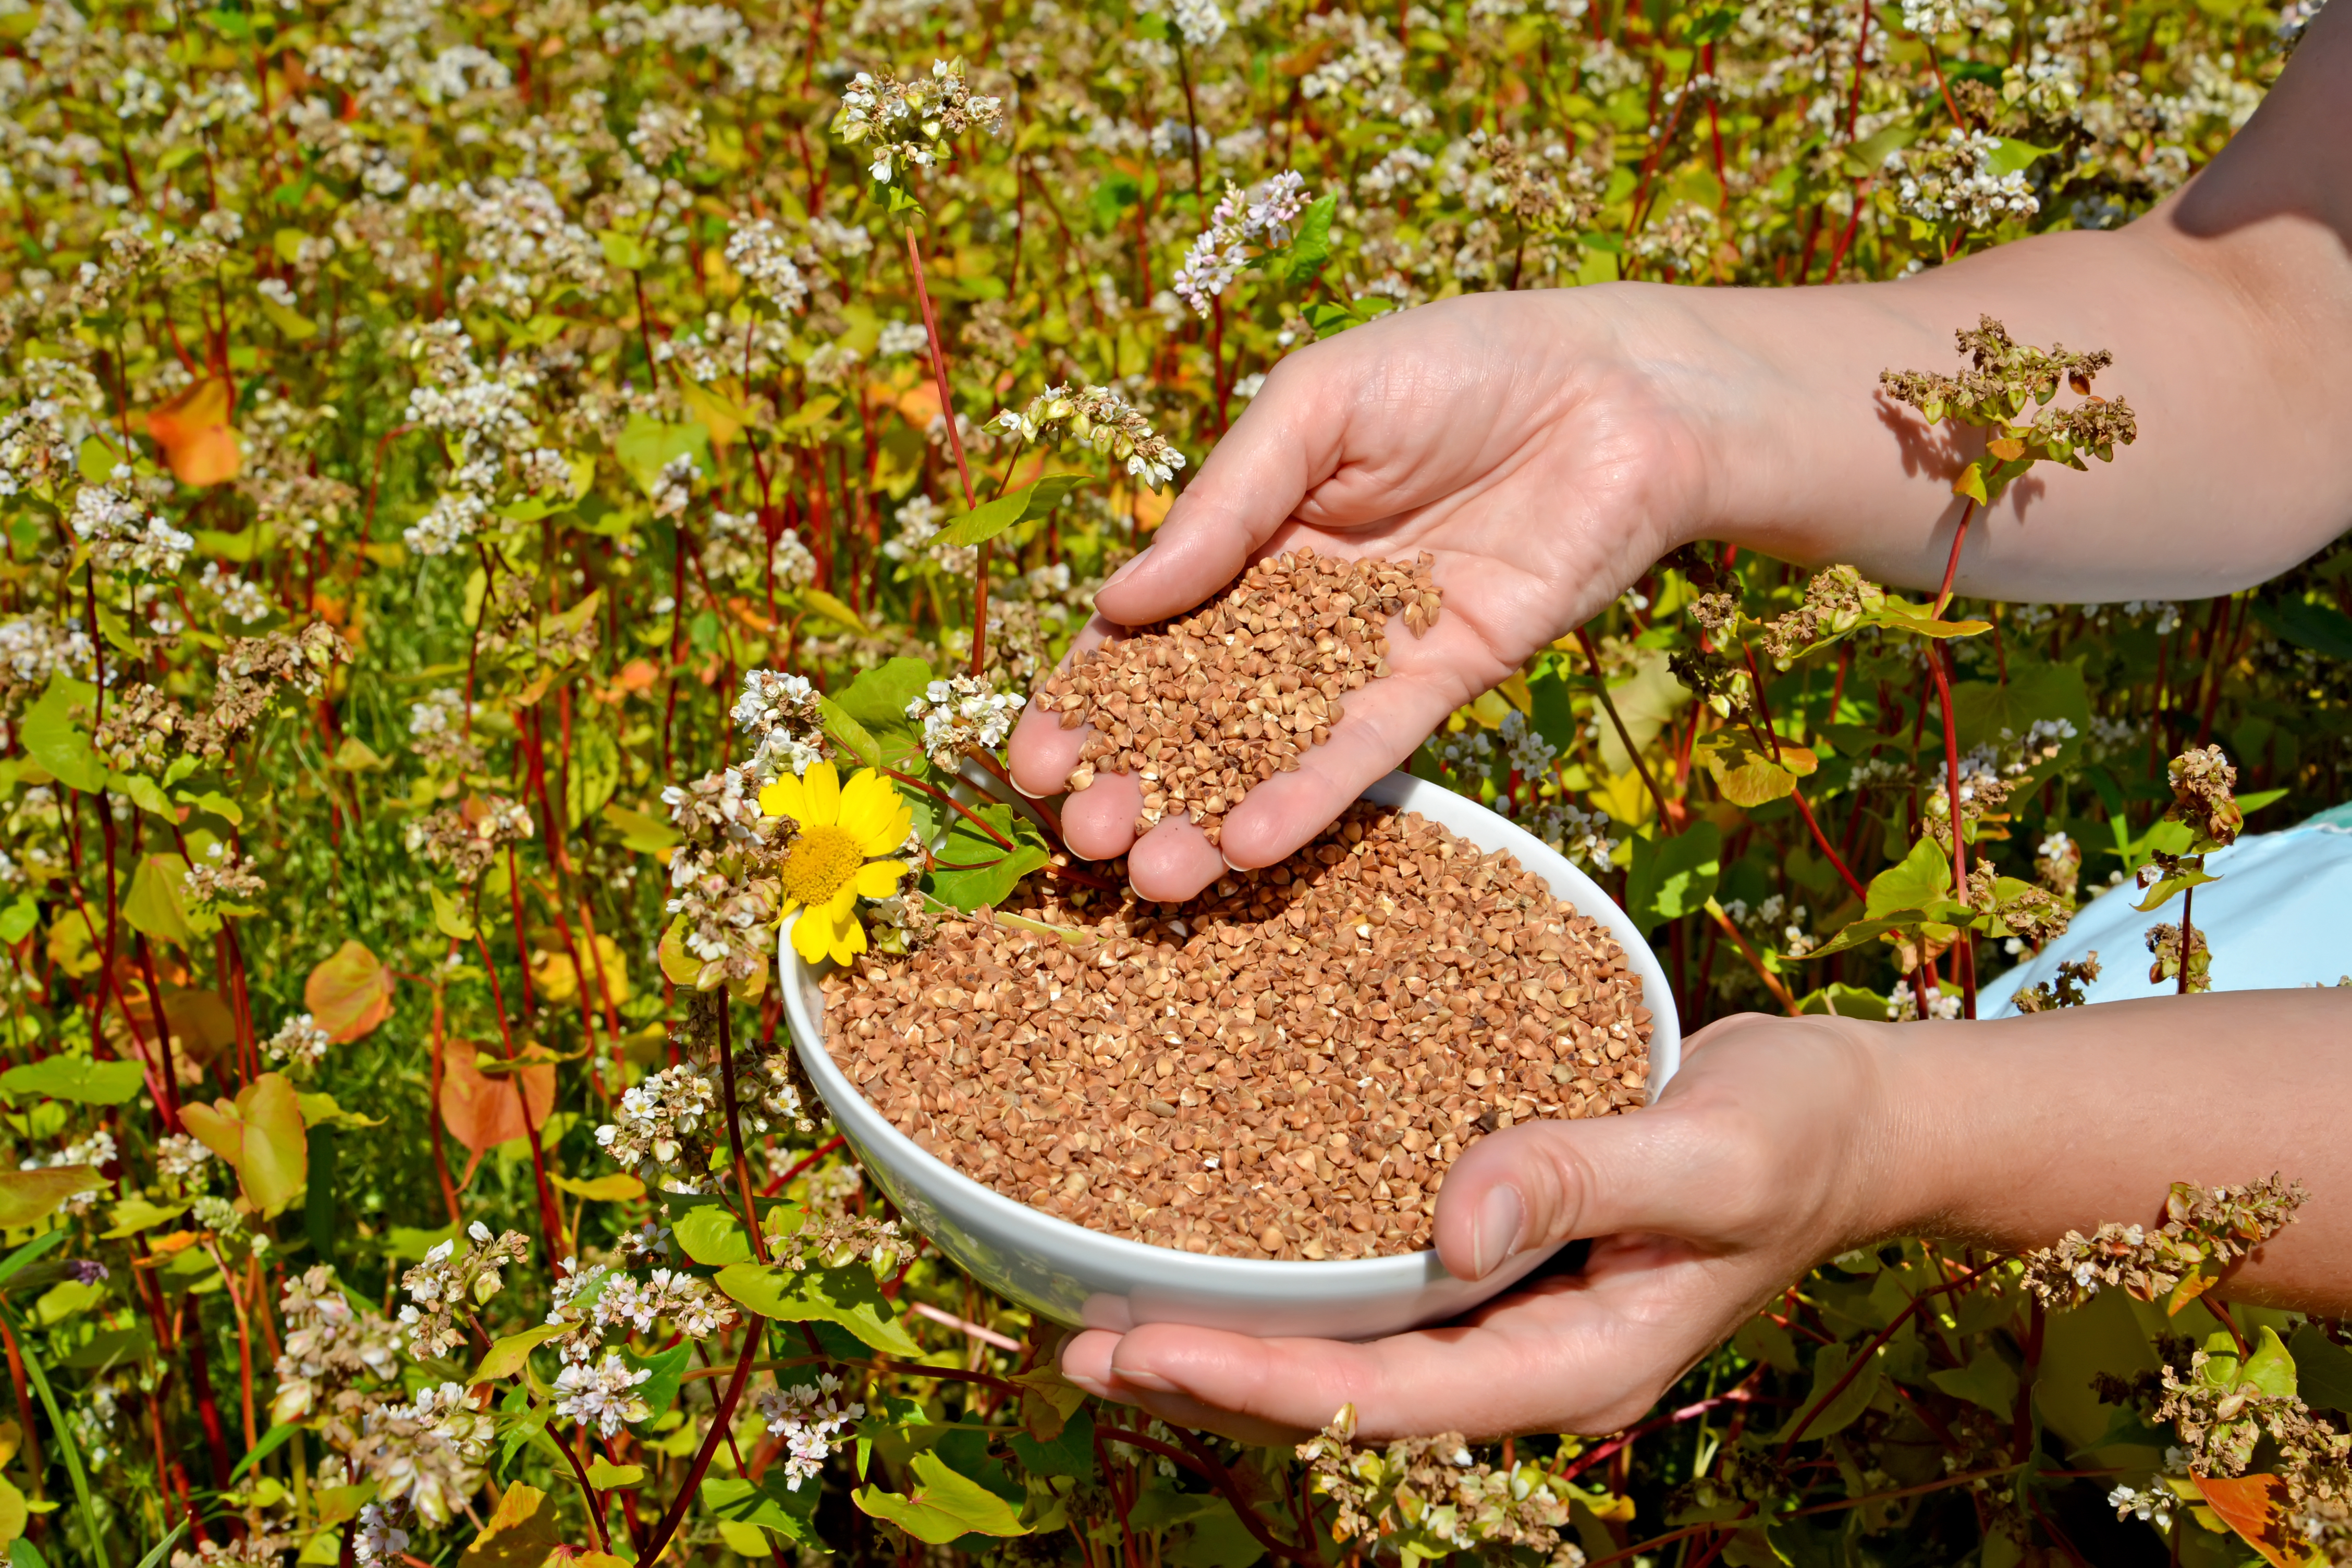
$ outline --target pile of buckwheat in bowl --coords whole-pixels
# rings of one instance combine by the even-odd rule
[[[1437,1188],[1452,1162],[1482,1134],[1530,1118],[1609,1116],[1644,1103],[1652,1021],[1627,956],[1601,925],[1580,914],[1507,852],[1486,853],[1423,816],[1360,802],[1315,842],[1276,867],[1231,874],[1189,905],[1165,906],[1034,883],[1005,909],[948,922],[909,960],[859,963],[824,979],[825,1047],[838,1068],[892,1124],[931,1154],[1007,1196],[1096,1231],[1188,1251],[1238,1258],[1317,1260],[1385,1256],[1429,1247]]]

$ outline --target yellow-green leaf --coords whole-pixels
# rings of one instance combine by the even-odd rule
[[[861,1511],[889,1521],[928,1544],[943,1545],[971,1532],[1008,1538],[1028,1533],[1012,1503],[950,1468],[936,1452],[917,1454],[909,1464],[915,1483],[904,1497],[870,1485],[856,1491],[853,1499]]]
[[[24,1227],[55,1212],[68,1197],[99,1189],[106,1184],[95,1166],[87,1165],[48,1166],[28,1171],[0,1171],[0,1230]]]

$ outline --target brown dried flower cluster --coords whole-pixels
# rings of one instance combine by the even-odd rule
[[[2203,847],[2222,847],[2233,843],[2243,826],[2243,814],[2233,795],[2238,773],[2220,745],[2210,745],[2200,749],[2193,747],[2171,759],[2168,772],[2175,800],[2167,815],[2189,825]]]
[[[2020,1013],[2036,1013],[2084,1005],[2087,999],[2085,987],[2097,979],[2101,971],[2095,949],[2080,961],[2061,962],[2053,981],[2022,988],[2013,996],[2013,1005]]]
[[[2119,1287],[2137,1300],[2152,1301],[2185,1289],[2191,1299],[2211,1284],[2228,1266],[2247,1255],[2286,1225],[2308,1194],[2300,1182],[2289,1184],[2275,1175],[2242,1186],[2203,1188],[2189,1183],[2174,1184],[2167,1199],[2164,1222],[2156,1228],[2108,1222],[2089,1238],[2072,1231],[2055,1246],[2026,1255],[2021,1284],[2046,1305],[2065,1308],[2082,1304],[2103,1287]]]
[[[1377,560],[1343,561],[1302,550],[1259,561],[1221,595],[1181,621],[1163,624],[1080,655],[1046,682],[1038,700],[1067,728],[1092,726],[1067,786],[1082,791],[1102,769],[1133,774],[1144,789],[1139,834],[1170,815],[1184,815],[1218,843],[1223,819],[1257,784],[1297,768],[1308,747],[1324,742],[1343,713],[1342,695],[1387,674],[1387,620],[1397,616],[1418,637],[1436,620],[1442,604],[1426,552],[1412,565]]]
[[[1535,1118],[1611,1115],[1644,1102],[1651,1016],[1619,945],[1504,853],[1486,854],[1420,816],[1360,805],[1315,843],[1274,868],[1233,874],[1176,916],[1129,900],[1101,914],[1076,914],[1043,890],[1013,921],[988,913],[949,924],[922,953],[827,980],[827,1045],[843,1069],[893,1122],[929,1150],[1010,1196],[1089,1227],[1194,1252],[1309,1259],[1392,1254],[1427,1247],[1437,1184],[1461,1150],[1486,1131]]]
[[[184,745],[190,753],[215,759],[265,711],[281,687],[290,687],[307,697],[320,693],[328,670],[352,658],[352,646],[326,622],[312,622],[298,634],[272,633],[263,637],[231,637],[218,665],[212,707],[182,728]]]
[[[1356,1412],[1349,1405],[1322,1431],[1295,1450],[1308,1470],[1314,1490],[1335,1500],[1334,1540],[1395,1544],[1399,1539],[1423,1550],[1402,1557],[1408,1563],[1456,1552],[1479,1552],[1489,1561],[1524,1562],[1523,1552],[1557,1568],[1579,1568],[1587,1559],[1580,1547],[1561,1535],[1570,1520],[1572,1488],[1537,1462],[1521,1462],[1500,1468],[1476,1460],[1461,1432],[1398,1439],[1380,1450],[1355,1447]]]
[[[503,847],[533,837],[536,826],[527,808],[505,796],[467,795],[460,804],[435,812],[410,824],[404,836],[407,847],[431,863],[450,869],[461,887],[470,887],[493,863]]]

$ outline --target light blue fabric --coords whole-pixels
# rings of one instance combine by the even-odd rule
[[[2196,889],[2192,919],[2211,950],[2211,981],[2217,992],[2334,984],[2352,964],[2352,804],[2332,809],[2283,832],[2247,836],[2209,857],[2207,869],[2222,879]],[[2178,896],[2158,910],[2143,913],[2133,907],[2145,894],[2128,879],[2086,904],[2076,915],[2067,933],[2042,952],[1983,987],[1979,999],[1979,1017],[2014,1016],[2011,997],[2020,988],[2053,980],[2059,963],[2098,952],[2102,976],[2085,990],[2089,1002],[2103,1002],[2171,994],[2174,983],[2151,984],[2145,932],[2151,925],[2181,918]]]

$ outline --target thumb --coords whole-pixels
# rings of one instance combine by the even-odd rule
[[[1284,360],[1271,371],[1261,391],[1209,455],[1198,477],[1181,491],[1148,549],[1123,566],[1097,594],[1097,607],[1108,619],[1128,626],[1144,626],[1189,611],[1240,574],[1253,555],[1291,516],[1309,490],[1335,469],[1347,418],[1346,400],[1326,396],[1316,389],[1328,380],[1311,363],[1318,354],[1311,348]]]
[[[1631,1232],[1657,1232],[1707,1242],[1738,1228],[1737,1215],[1758,1189],[1758,1162],[1741,1157],[1748,1142],[1732,1130],[1709,1126],[1703,1136],[1696,1119],[1671,1106],[1654,1106],[1633,1114],[1589,1121],[1535,1121],[1490,1135],[1468,1149],[1444,1175],[1436,1213],[1435,1236],[1442,1262],[1457,1279],[1483,1279],[1517,1253],[1548,1249],[1569,1241]]]

